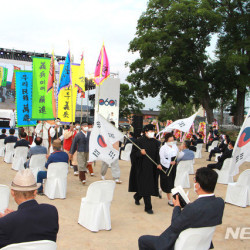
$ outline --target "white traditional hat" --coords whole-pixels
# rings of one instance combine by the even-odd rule
[[[21,191],[30,191],[38,189],[41,185],[41,183],[37,184],[37,183],[33,174],[31,170],[30,169],[26,169],[18,172],[17,173],[13,180],[11,184],[11,188],[12,190]]]

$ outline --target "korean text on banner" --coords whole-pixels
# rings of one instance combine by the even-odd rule
[[[71,64],[71,70],[72,84],[65,88],[62,88],[59,93],[58,98],[58,116],[62,122],[75,122],[76,101],[77,95],[77,88],[75,84],[79,75],[79,64]],[[60,64],[60,74],[59,78],[60,78],[63,71],[64,65],[63,63]],[[72,93],[73,95],[73,100],[72,97]]]
[[[98,113],[95,119],[95,123],[90,136],[89,149],[89,161],[92,162],[97,160],[101,160],[107,163],[108,164],[110,164],[119,158],[119,151],[114,148],[113,145],[114,143],[123,139],[124,135],[114,126],[104,118],[100,115]]]
[[[17,121],[17,127],[35,126],[36,125],[36,121],[30,121],[31,116],[32,102],[31,98],[32,90],[32,71],[27,71],[17,70],[15,71],[16,79],[16,101]]]
[[[51,120],[55,119],[54,114],[53,116],[52,96],[52,92],[51,90],[48,94],[47,91],[47,85],[49,76],[50,64],[50,58],[43,58],[33,57],[33,76],[32,97],[32,119],[35,120]]]
[[[2,86],[5,87],[6,87],[7,83],[8,69],[9,68],[4,68],[3,71]]]
[[[238,174],[239,172],[239,167],[242,163],[246,162],[250,162],[250,108],[242,126],[236,142],[234,147],[233,154],[232,170],[232,174],[233,176]]]

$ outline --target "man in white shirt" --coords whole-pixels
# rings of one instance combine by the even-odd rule
[[[43,139],[42,146],[44,146],[48,151],[49,144],[48,137],[49,139],[48,131],[50,127],[50,124],[48,122],[44,121],[40,121],[37,125],[35,131],[37,137],[41,137]]]

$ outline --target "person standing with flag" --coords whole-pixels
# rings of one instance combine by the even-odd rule
[[[145,126],[145,135],[139,139],[135,142],[141,150],[140,150],[134,145],[131,152],[131,168],[129,180],[129,192],[136,192],[134,196],[135,204],[140,206],[140,199],[143,198],[145,205],[145,211],[149,214],[153,214],[152,206],[151,201],[151,196],[159,196],[158,185],[158,181],[157,168],[161,169],[159,153],[159,143],[154,137],[154,125],[150,124]],[[146,154],[159,165],[156,166],[146,155]]]
[[[85,175],[87,171],[87,162],[89,158],[89,144],[90,132],[88,132],[88,124],[86,123],[82,123],[81,126],[81,131],[78,133],[76,135],[74,139],[69,153],[70,159],[71,160],[74,153],[77,151],[77,158],[79,174],[79,178],[83,185],[84,184],[86,183],[86,175]]]

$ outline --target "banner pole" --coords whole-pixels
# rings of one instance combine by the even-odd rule
[[[140,150],[142,150],[138,145],[133,142],[130,138],[125,135],[123,136],[128,139],[132,144]],[[150,161],[156,165],[156,166],[160,165],[158,164],[146,153],[146,155]],[[166,170],[165,172],[163,169],[160,170],[166,174]]]

